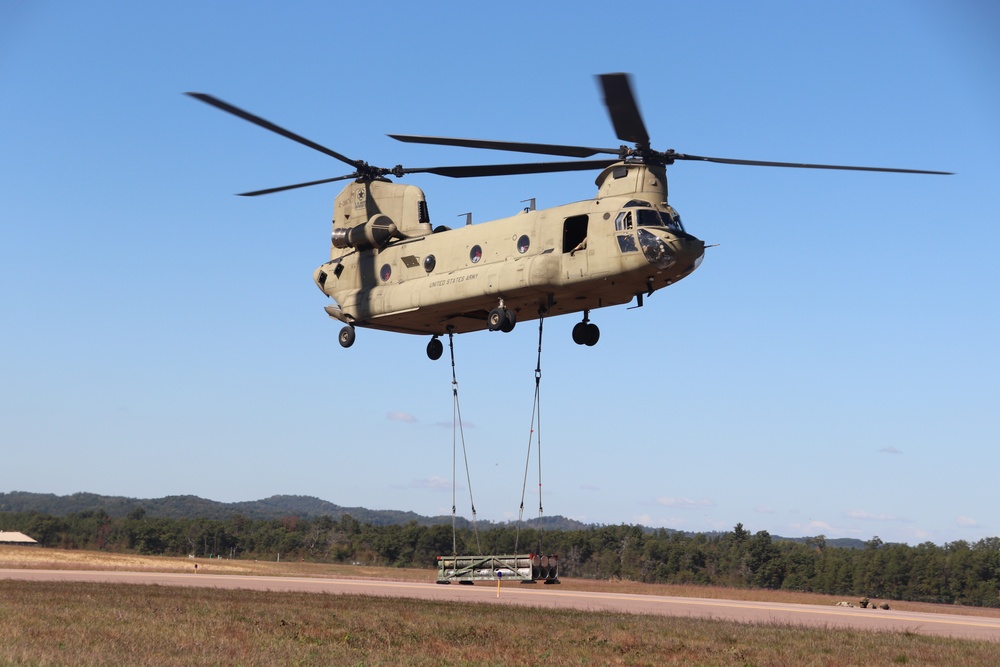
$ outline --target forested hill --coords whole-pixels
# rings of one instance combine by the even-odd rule
[[[225,503],[188,495],[148,499],[108,496],[82,492],[64,496],[28,492],[14,491],[7,493],[0,492],[0,512],[19,513],[34,512],[60,518],[83,512],[103,512],[114,518],[124,518],[138,511],[148,518],[228,520],[238,515],[254,521],[281,519],[293,516],[303,519],[313,519],[326,516],[338,519],[346,514],[360,523],[379,526],[403,525],[414,522],[422,526],[451,524],[451,515],[428,517],[408,511],[390,510],[373,510],[361,507],[344,507],[312,496],[276,495],[262,500]],[[530,525],[545,530],[573,531],[600,527],[557,515],[543,517],[540,525],[537,518],[530,518]],[[852,538],[825,538],[825,543],[832,547],[862,548],[866,542]],[[785,538],[775,535],[773,539],[805,543],[809,538]],[[472,525],[466,518],[458,517],[455,525],[464,528]],[[480,521],[479,525],[486,528],[509,524]],[[706,533],[706,537],[716,537],[722,534]],[[655,529],[643,527],[648,533]],[[696,533],[684,533],[690,537]]]
[[[420,525],[451,524],[451,515],[427,517],[409,511],[389,510],[372,510],[361,507],[344,507],[312,496],[276,495],[262,500],[225,503],[188,495],[149,499],[141,499],[85,493],[77,493],[65,496],[14,491],[9,493],[0,493],[0,512],[34,512],[60,517],[83,512],[103,511],[109,516],[119,518],[140,510],[149,518],[227,520],[237,514],[252,520],[282,519],[291,516],[307,519],[328,516],[337,519],[346,514],[361,523],[379,526],[406,524],[414,521]],[[542,527],[549,530],[573,530],[586,528],[586,524],[559,516],[543,518]],[[467,519],[459,517],[457,523],[464,527],[468,524]],[[539,525],[535,519],[533,525]]]

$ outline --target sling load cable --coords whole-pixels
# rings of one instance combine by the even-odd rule
[[[452,494],[453,498],[452,511],[453,543],[453,555],[457,556],[456,498],[457,482],[457,436],[461,435],[462,448],[470,500],[473,528],[478,554],[482,556],[482,552],[476,520],[476,511],[474,503],[467,453],[464,436],[464,429],[462,425],[458,393],[458,386],[455,368],[455,358],[453,340],[453,333],[449,328],[449,347],[451,356],[453,403],[453,475]]]
[[[542,500],[541,432],[540,384],[541,374],[541,361],[543,322],[546,310],[543,305],[539,310],[539,331],[538,354],[535,372],[535,390],[529,435],[521,500],[519,511],[518,524],[515,536],[514,554],[518,554],[518,546],[524,508],[524,501],[531,455],[532,440],[537,434],[538,468],[538,491],[539,495],[538,518],[538,554],[542,551],[541,537],[543,509]]]

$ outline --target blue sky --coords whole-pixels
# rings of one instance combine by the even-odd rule
[[[426,339],[364,330],[351,350],[341,349],[310,272],[329,257],[329,220],[339,183],[251,199],[232,193],[345,174],[341,163],[183,96],[185,90],[211,93],[351,157],[407,168],[511,160],[513,155],[393,142],[385,133],[431,134],[597,146],[618,145],[593,75],[629,71],[655,148],[723,157],[947,170],[949,177],[759,168],[688,162],[669,168],[671,200],[692,233],[716,246],[693,276],[647,299],[644,309],[609,308],[591,313],[603,336],[594,349],[571,344],[572,316],[546,321],[540,388],[544,511],[598,523],[636,523],[689,530],[727,530],[736,523],[777,534],[939,543],[999,535],[997,476],[1000,465],[1000,332],[997,189],[1000,182],[1000,10],[994,2],[635,2],[630,16],[602,2],[544,3],[257,3],[6,2],[0,5],[0,444],[0,489],[66,494],[81,491],[138,497],[192,494],[227,502],[285,494],[313,495],[342,505],[451,513],[452,401],[450,364],[425,358]],[[531,422],[538,327],[524,322],[510,335],[479,333],[456,337],[459,392],[478,518],[517,518]],[[405,179],[426,191],[434,224],[458,224],[467,210],[480,222],[513,214],[532,196],[541,208],[593,197],[593,173],[462,180],[412,174]],[[534,457],[525,516],[538,513]],[[461,479],[458,512],[469,516],[468,488]]]

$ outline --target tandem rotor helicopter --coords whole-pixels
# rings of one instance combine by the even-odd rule
[[[615,73],[597,77],[617,138],[626,144],[608,148],[393,134],[389,137],[405,142],[508,151],[576,158],[570,161],[412,168],[375,166],[352,159],[205,93],[186,93],[196,99],[346,163],[354,170],[343,176],[243,193],[255,196],[343,180],[352,180],[335,199],[330,260],[313,271],[314,282],[334,303],[324,307],[329,316],[343,323],[338,342],[346,348],[354,344],[357,327],[431,336],[426,354],[436,361],[443,353],[442,335],[484,330],[510,332],[518,321],[582,312],[582,320],[573,328],[572,337],[577,345],[596,345],[601,331],[589,318],[591,310],[636,301],[636,307],[643,306],[643,298],[688,276],[703,262],[705,243],[686,231],[676,210],[668,202],[666,167],[681,159],[740,165],[949,175],[941,171],[779,162],[710,157],[653,149],[627,74]],[[594,198],[536,211],[532,205],[512,217],[455,228],[432,226],[423,190],[388,180],[419,172],[459,178],[599,170]],[[600,153],[614,157],[584,160]]]

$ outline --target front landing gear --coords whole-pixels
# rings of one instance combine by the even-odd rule
[[[428,343],[426,350],[427,355],[430,360],[435,361],[441,357],[443,353],[443,344],[436,334]]]
[[[576,324],[572,331],[572,337],[574,342],[579,345],[594,346],[598,341],[600,337],[600,331],[597,325],[589,322],[589,310],[584,310],[584,320]]]
[[[352,346],[356,338],[356,334],[353,326],[347,325],[342,328],[339,333],[338,340],[341,346],[345,348],[348,348]]]

